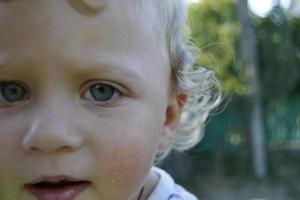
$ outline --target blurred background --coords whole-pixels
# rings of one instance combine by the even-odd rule
[[[197,59],[197,65],[204,66],[213,70],[221,81],[224,97],[222,105],[212,113],[207,123],[203,139],[195,148],[182,154],[173,153],[163,162],[161,167],[167,169],[175,178],[177,182],[183,185],[197,195],[201,200],[300,200],[300,194],[300,0],[189,0],[189,14],[187,32],[190,36],[193,43],[200,48],[200,53]]]

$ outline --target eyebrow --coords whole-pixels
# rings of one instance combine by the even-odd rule
[[[94,60],[89,63],[82,65],[87,66],[83,68],[81,67],[77,67],[79,68],[75,70],[78,71],[83,71],[87,73],[91,73],[93,72],[101,74],[105,77],[106,76],[110,76],[112,75],[117,78],[124,79],[124,76],[131,80],[130,81],[130,82],[134,82],[140,84],[142,84],[146,77],[144,75],[138,68],[141,64],[141,63],[132,60],[129,62],[125,62],[121,59],[119,59],[123,61],[94,61]]]
[[[72,57],[69,61],[65,66],[65,70],[72,73],[76,76],[81,77],[90,77],[93,79],[97,79],[99,78],[105,80],[105,79],[118,82],[128,89],[133,93],[136,93],[137,91],[142,92],[141,90],[145,87],[145,81],[147,77],[145,75],[139,68],[143,63],[132,57],[132,59],[126,59],[122,57],[115,56],[119,59],[111,60],[105,59],[105,56],[99,56],[95,59],[90,58],[80,59],[73,60]],[[21,60],[17,62],[8,64],[5,54],[0,53],[0,70],[4,70],[8,69],[13,68],[18,71],[18,67],[22,72],[24,69],[25,66],[27,71],[34,66],[34,62],[30,59]]]
[[[103,62],[99,61],[93,62],[93,61],[89,63],[85,63],[75,62],[77,63],[71,67],[74,68],[70,70],[81,72],[89,73],[94,72],[105,75],[111,75],[111,74],[124,76],[125,75],[129,77],[133,78],[137,80],[142,80],[142,74],[136,70],[133,70],[129,63],[109,62]],[[0,70],[2,69],[14,67],[15,65],[20,66],[20,64],[16,63],[12,65],[8,65],[5,59],[1,59],[3,58],[1,54],[0,55]]]
[[[91,80],[97,80],[97,79],[105,81],[111,81],[121,85],[122,87],[126,88],[127,91],[134,96],[138,96],[144,93],[147,81],[147,74],[142,72],[143,71],[137,68],[142,64],[136,61],[122,62],[121,58],[120,61],[107,61],[109,62],[101,61],[96,61],[92,60],[87,63],[80,63],[80,62],[75,65],[78,67],[73,68],[73,72],[77,74],[76,76],[81,77],[87,77]]]

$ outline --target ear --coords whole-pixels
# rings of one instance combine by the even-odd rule
[[[188,97],[188,95],[182,92],[181,93],[175,94],[171,96],[167,107],[165,113],[165,120],[163,130],[161,134],[161,136],[159,145],[159,149],[163,150],[164,149],[168,149],[172,142],[172,140],[176,133],[177,127],[180,121],[182,110],[187,101]]]

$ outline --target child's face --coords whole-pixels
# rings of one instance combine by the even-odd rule
[[[158,49],[159,33],[154,32],[154,27],[134,8],[132,0],[110,0],[101,14],[95,17],[88,17],[80,14],[71,7],[67,1],[56,0],[46,1],[30,1],[17,1],[9,3],[0,3],[0,83],[0,155],[0,199],[13,200],[36,200],[24,186],[30,182],[42,176],[51,176],[64,175],[88,181],[90,185],[75,200],[135,199],[140,187],[147,182],[149,170],[159,147],[167,146],[178,122],[180,107],[175,98],[170,97],[170,70],[168,62]]]

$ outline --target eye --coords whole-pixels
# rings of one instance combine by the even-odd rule
[[[8,102],[11,103],[27,100],[29,97],[27,90],[20,84],[16,82],[12,81],[8,81],[6,82],[0,82],[0,99],[2,98],[3,100]]]
[[[100,102],[107,102],[112,100],[112,99],[120,94],[119,90],[112,86],[108,84],[102,83],[98,83],[91,85],[85,93],[84,95],[86,99],[90,100],[94,100]]]

